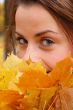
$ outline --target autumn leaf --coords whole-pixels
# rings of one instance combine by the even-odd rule
[[[48,107],[53,96],[54,96],[57,89],[56,87],[51,87],[53,88],[45,88],[41,89],[41,88],[32,89],[28,89],[25,94],[26,94],[24,97],[21,101],[20,106],[21,104],[20,110],[23,108],[23,110],[48,110]]]
[[[60,90],[58,90],[54,97],[54,98],[48,109],[49,110],[53,110],[51,109],[58,110],[73,110],[73,88],[67,88],[63,87],[65,88],[60,88]]]
[[[0,89],[0,102],[11,103],[15,101],[20,98],[21,98],[21,95],[16,91],[6,90],[2,91],[4,90],[1,91]]]
[[[3,62],[3,67],[8,70],[12,69],[12,68],[17,66],[21,61],[18,57],[12,54],[10,55],[9,56],[6,60],[6,61]]]
[[[2,66],[0,68],[0,89],[3,90],[8,90],[6,89],[13,90],[19,90],[19,89],[16,84],[18,80],[18,78],[22,75],[21,71],[22,71],[25,65],[26,64],[22,61],[24,60],[21,60],[12,54],[12,55],[8,57],[6,61],[2,62]]]
[[[21,88],[22,91],[25,91],[27,89],[32,88],[36,89],[34,88],[48,88],[50,83],[50,79],[48,75],[47,73],[46,75],[46,71],[40,63],[33,63],[29,65],[27,65],[26,69],[25,67],[22,75],[19,79],[19,83],[17,84],[19,88]]]
[[[18,92],[15,91],[5,90],[4,91],[0,91],[0,110],[17,110],[12,108],[14,107],[12,105],[16,106],[15,105],[15,103],[22,98],[22,94],[21,96]]]
[[[60,94],[61,106],[62,110],[73,110],[73,88],[64,88],[58,93]]]
[[[51,71],[51,73],[49,74],[49,76],[51,80],[51,85],[50,86],[52,86],[52,85],[57,85],[59,83],[59,84],[64,84],[63,81],[68,80],[68,78],[70,78],[71,75],[73,77],[72,75],[72,71],[71,70],[73,68],[73,59],[70,56],[67,57],[63,60],[57,63],[54,69]],[[73,79],[73,78],[72,79]]]

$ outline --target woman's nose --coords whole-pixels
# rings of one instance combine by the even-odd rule
[[[24,57],[23,57],[26,62],[29,62],[27,61],[31,60],[31,62],[38,62],[39,60],[39,55],[37,49],[33,46],[29,46],[26,50],[24,54]]]

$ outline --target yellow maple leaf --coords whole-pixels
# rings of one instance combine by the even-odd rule
[[[21,70],[22,72],[25,66],[25,62],[14,55],[12,54],[6,59],[8,60],[0,62],[1,66],[0,67],[0,89],[3,90],[9,89],[12,90],[10,89],[14,90],[18,90],[20,89],[16,86],[16,82],[18,81],[18,79],[22,74]],[[1,54],[0,54],[1,56],[3,55]],[[2,50],[1,51],[2,53]]]

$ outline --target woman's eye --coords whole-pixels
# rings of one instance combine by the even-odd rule
[[[51,40],[49,39],[43,39],[41,42],[42,45],[46,47],[50,46],[55,43]]]
[[[18,44],[23,45],[27,44],[28,42],[26,39],[22,38],[17,38],[16,40]]]

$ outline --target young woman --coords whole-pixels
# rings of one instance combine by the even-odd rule
[[[7,54],[12,52],[12,51],[20,58],[24,58],[25,61],[28,61],[30,56],[31,61],[33,62],[37,62],[41,61],[46,69],[48,73],[53,69],[57,62],[63,59],[67,56],[70,55],[72,56],[73,54],[73,0],[10,0],[9,2],[7,12],[8,10],[8,26],[6,38],[5,51],[5,55],[7,58]]]

